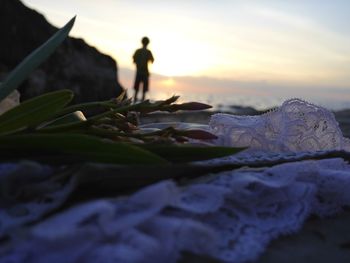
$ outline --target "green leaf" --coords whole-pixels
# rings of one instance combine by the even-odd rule
[[[54,116],[57,111],[61,109],[70,102],[73,97],[72,91],[68,90],[60,90],[55,92],[47,93],[42,95],[26,101],[4,113],[0,117],[0,134],[5,134],[13,132],[37,125],[41,123],[50,119],[50,117]]]
[[[46,60],[48,56],[52,54],[55,50],[63,41],[68,35],[70,31],[73,26],[75,20],[75,16],[62,28],[57,32],[48,40],[42,45],[26,57],[7,77],[4,82],[0,83],[0,101],[4,99],[24,81],[32,71],[44,61]]]
[[[130,191],[134,191],[142,187],[164,180],[172,179],[175,180],[180,180],[184,178],[191,178],[191,176],[202,176],[211,172],[209,167],[203,165],[181,164],[159,165],[129,165],[123,166],[119,165],[95,163],[86,163],[77,171],[75,175],[78,179],[77,184],[83,194],[92,194],[98,196],[112,194],[112,196],[119,194],[126,193]]]
[[[179,131],[178,134],[179,134],[186,137],[194,139],[207,140],[211,140],[219,138],[215,135],[207,131],[199,129],[190,129],[183,131]]]
[[[148,144],[144,144],[139,146],[162,157],[167,160],[173,162],[188,162],[205,160],[222,157],[235,154],[242,150],[246,149],[244,148],[221,147],[211,146],[200,146],[178,145],[164,145]]]
[[[80,111],[76,111],[71,113],[70,113],[63,116],[55,119],[44,125],[44,127],[50,127],[60,125],[64,125],[73,123],[82,122],[86,121],[86,118],[84,114]]]
[[[29,159],[34,159],[41,156],[63,156],[66,160],[68,156],[79,162],[95,162],[121,164],[167,164],[168,162],[160,157],[148,151],[132,145],[123,143],[118,143],[108,140],[86,135],[68,134],[27,134],[23,135],[0,136],[0,152],[1,158],[12,159],[24,158]]]

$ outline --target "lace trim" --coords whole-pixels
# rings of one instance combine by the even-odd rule
[[[209,125],[215,134],[219,136],[217,144],[227,146],[244,147],[248,146],[253,150],[259,150],[275,152],[289,152],[306,151],[350,149],[350,144],[348,139],[344,138],[336,120],[333,114],[326,109],[298,99],[292,99],[283,103],[281,107],[275,110],[260,116],[239,116],[224,114],[216,114],[212,116]]]

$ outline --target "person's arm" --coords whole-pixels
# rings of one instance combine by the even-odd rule
[[[136,65],[137,58],[138,54],[137,56],[138,50],[136,50],[133,56],[133,61]]]
[[[154,61],[154,58],[152,53],[153,52],[149,51],[149,62],[150,60],[153,64]]]

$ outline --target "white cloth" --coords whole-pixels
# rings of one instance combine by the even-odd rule
[[[78,205],[51,217],[27,229],[25,233],[19,236],[17,232],[7,232],[13,242],[0,253],[0,262],[131,262],[176,262],[180,256],[181,251],[206,254],[226,262],[244,262],[256,260],[271,240],[282,234],[297,232],[310,214],[328,216],[340,211],[344,205],[350,205],[350,166],[340,158],[286,163],[267,168],[252,169],[247,168],[208,175],[180,187],[171,181],[164,181],[147,187],[128,197],[98,200]],[[279,109],[261,116],[247,117],[230,116],[225,114],[214,115],[209,126],[219,137],[217,144],[231,146],[252,146],[246,152],[239,155],[210,161],[210,163],[233,162],[251,162],[255,160],[266,160],[288,156],[297,157],[307,154],[312,155],[314,151],[349,150],[348,140],[343,137],[332,114],[324,109],[299,100],[286,101]]]
[[[281,107],[262,115],[254,116],[238,116],[226,114],[217,114],[213,115],[210,121],[210,126],[216,135],[220,137],[218,144],[228,146],[249,146],[252,151],[260,150],[274,152],[292,152],[325,150],[350,149],[349,139],[344,138],[337,122],[333,114],[326,109],[298,99],[292,99],[284,102]]]

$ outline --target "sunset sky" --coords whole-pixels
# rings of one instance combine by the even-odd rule
[[[258,96],[303,97],[308,98],[317,92],[317,96],[324,94],[324,99],[331,98],[338,101],[350,99],[350,1],[344,0],[323,1],[319,0],[220,0],[216,1],[204,0],[181,0],[173,1],[151,0],[147,1],[129,0],[62,0],[58,1],[36,0],[23,0],[25,4],[43,13],[50,22],[61,28],[72,16],[77,15],[77,20],[71,35],[84,38],[89,44],[96,46],[99,50],[112,56],[116,59],[121,70],[120,78],[123,85],[130,87],[132,83],[134,66],[131,59],[134,50],[140,46],[140,39],[146,34],[151,40],[149,47],[154,54],[155,62],[151,67],[154,89],[167,95],[172,93],[163,91],[170,88],[179,93],[186,91],[194,93],[202,91],[207,96],[216,91],[221,94],[238,94],[248,96]]]

